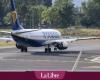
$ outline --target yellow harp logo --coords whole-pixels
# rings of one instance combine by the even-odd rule
[[[13,11],[11,14],[13,23],[15,23],[16,19],[17,19],[17,15],[16,11]]]

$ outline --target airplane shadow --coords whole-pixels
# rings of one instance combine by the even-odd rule
[[[77,54],[81,51],[58,51],[56,52],[47,53],[43,52],[31,52],[32,55],[36,55],[45,56],[60,56],[62,54]]]

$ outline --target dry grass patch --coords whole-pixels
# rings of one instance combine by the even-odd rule
[[[15,42],[10,42],[0,41],[0,47],[7,46],[15,46]]]
[[[78,36],[100,36],[100,29],[75,29],[69,30],[65,28],[66,29],[57,29],[63,34],[61,35],[65,35]]]

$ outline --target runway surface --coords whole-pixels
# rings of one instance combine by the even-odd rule
[[[70,44],[68,49],[64,51],[61,52],[61,51],[49,53],[44,53],[44,47],[36,48],[29,48],[29,49],[28,53],[21,53],[19,50],[14,47],[0,48],[0,71],[23,71],[40,70],[56,70],[73,71],[100,71],[100,40],[86,40],[82,41],[78,41],[71,44]]]

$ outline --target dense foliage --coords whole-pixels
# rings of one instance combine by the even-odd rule
[[[42,15],[43,19],[43,21],[44,21],[50,25],[58,27],[60,26],[65,27],[67,27],[74,24],[74,5],[73,5],[71,0],[56,0],[55,4],[51,7],[50,7],[46,10],[44,11]]]
[[[84,16],[83,16],[81,20],[81,24],[88,27],[95,27],[95,26],[99,27],[100,25],[100,0],[90,0],[86,3],[83,3],[82,7]]]
[[[16,4],[18,13],[18,16],[22,25],[27,28],[33,28],[33,27],[37,28],[41,26],[44,27],[67,27],[71,26],[80,25],[88,27],[99,27],[100,25],[100,0],[88,0],[87,2],[83,2],[82,5],[82,7],[78,8],[74,7],[73,0],[55,0],[55,4],[54,2],[52,6],[51,0],[16,0]],[[10,0],[0,0],[0,25],[7,25],[11,24],[10,9]],[[44,1],[46,2],[43,2]]]

